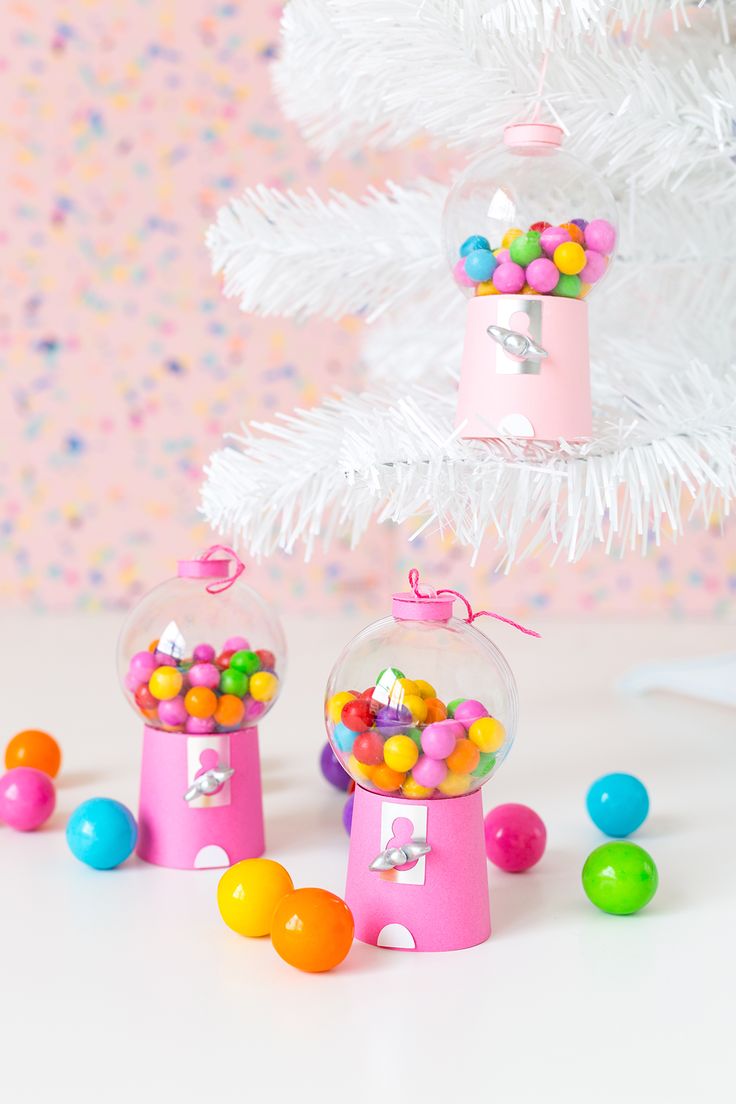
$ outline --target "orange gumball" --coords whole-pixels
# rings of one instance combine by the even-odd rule
[[[446,763],[450,771],[462,775],[472,773],[480,763],[480,752],[476,745],[466,738],[457,739],[454,751],[446,758]]]
[[[242,720],[245,710],[244,702],[235,695],[225,694],[220,697],[214,716],[215,721],[222,727],[233,727],[239,724]]]
[[[425,699],[425,703],[427,707],[427,715],[425,724],[428,724],[447,719],[447,709],[443,702],[437,698],[434,697]]]
[[[572,241],[582,245],[584,242],[584,235],[579,226],[574,223],[561,224],[561,228],[566,230],[570,235]]]
[[[61,763],[61,752],[58,744],[52,736],[41,730],[24,730],[15,735],[7,745],[5,753],[5,766],[8,770],[22,766],[39,770],[53,778],[57,776]]]
[[[217,697],[212,690],[204,686],[195,686],[187,691],[184,701],[185,707],[190,716],[202,719],[210,718],[215,714],[218,702]]]
[[[271,921],[271,938],[274,948],[283,960],[294,967],[307,972],[323,972],[333,969],[345,959],[351,947],[354,935],[354,921],[351,911],[342,899],[326,890],[315,888],[302,888],[286,894],[275,907]]]
[[[374,786],[381,790],[388,792],[392,792],[399,789],[405,780],[406,774],[407,773],[396,771],[384,763],[375,767],[372,772],[370,779]]]

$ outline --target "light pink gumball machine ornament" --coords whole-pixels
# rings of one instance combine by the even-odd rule
[[[504,148],[471,164],[451,188],[443,215],[446,253],[456,283],[469,299],[456,421],[464,437],[488,439],[507,436],[551,440],[582,440],[592,436],[587,297],[598,288],[612,261],[616,243],[616,205],[603,180],[585,164],[561,150],[563,132],[554,125],[533,123],[508,126],[504,133]]]
[[[474,616],[467,601],[455,592],[419,587],[418,572],[410,572],[410,592],[393,594],[391,615],[368,626],[348,644],[330,674],[325,701],[326,726],[332,748],[356,783],[345,899],[354,916],[356,937],[366,943],[391,948],[432,951],[460,949],[481,943],[491,935],[481,789],[503,762],[512,744],[517,724],[517,693],[514,677],[503,655],[472,623]],[[465,603],[469,616],[462,620],[452,614],[456,598]]]
[[[243,565],[231,549],[216,544],[197,559],[179,560],[177,575],[151,591],[128,616],[118,643],[118,671],[127,699],[144,722],[137,851],[144,860],[162,866],[183,869],[221,867],[261,855],[265,848],[257,724],[276,701],[285,672],[286,648],[279,620],[257,593],[242,582]]]

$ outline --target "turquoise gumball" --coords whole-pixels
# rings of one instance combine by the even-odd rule
[[[498,263],[493,254],[488,249],[477,249],[467,254],[465,261],[465,272],[468,277],[474,281],[481,282],[487,281],[491,276]]]
[[[604,834],[616,838],[622,838],[628,836],[639,828],[645,820],[649,811],[649,797],[645,786],[637,777],[626,773],[611,773],[600,778],[591,785],[586,798],[587,810],[593,822]]]
[[[66,838],[73,855],[82,862],[95,869],[107,870],[118,866],[128,858],[135,847],[138,831],[136,821],[129,809],[120,802],[107,798],[93,798],[83,802],[72,814],[66,827]]]
[[[480,235],[472,235],[463,242],[460,248],[459,253],[461,257],[465,257],[472,251],[480,249],[490,251],[490,244],[487,238]]]
[[[351,752],[357,733],[349,728],[340,721],[335,726],[332,733],[332,738],[334,743],[341,752]]]

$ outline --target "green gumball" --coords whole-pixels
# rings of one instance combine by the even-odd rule
[[[510,247],[510,256],[512,261],[521,266],[525,267],[535,260],[542,256],[542,248],[540,242],[540,234],[534,230],[521,235],[513,240]]]
[[[482,778],[486,777],[492,770],[496,763],[497,756],[493,753],[481,753],[479,762],[477,767],[471,772],[473,777]]]
[[[557,284],[551,293],[556,296],[575,298],[579,297],[582,287],[582,283],[578,275],[568,275],[561,273]]]
[[[447,715],[450,719],[454,718],[455,709],[460,705],[468,699],[462,698],[452,700],[447,707]]]
[[[588,857],[582,871],[582,881],[584,890],[591,902],[604,912],[616,915],[630,915],[644,908],[654,898],[658,885],[658,873],[654,861],[644,849],[633,843],[617,841],[598,846]]]
[[[239,650],[233,654],[230,660],[229,668],[241,672],[246,675],[249,676],[261,669],[261,661],[259,657],[255,652],[247,650]]]
[[[248,676],[241,671],[228,668],[222,672],[220,678],[219,689],[222,694],[228,694],[243,698],[247,692],[249,683]]]

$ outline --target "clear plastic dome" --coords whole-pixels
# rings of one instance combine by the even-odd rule
[[[450,615],[453,603],[445,601],[447,619],[419,620],[391,616],[371,624],[349,643],[333,668],[325,694],[325,723],[332,748],[356,783],[372,792],[417,800],[456,798],[481,788],[499,768],[513,743],[517,722],[517,695],[515,679],[503,655],[480,630]]]
[[[504,147],[473,162],[456,181],[447,198],[443,220],[445,251],[456,283],[467,297],[491,294],[539,294],[584,299],[605,277],[616,249],[617,217],[615,200],[602,178],[583,162],[560,149],[562,132],[555,126],[530,124],[507,127]]]
[[[258,594],[238,578],[228,577],[228,559],[180,561],[178,575],[155,588],[131,611],[121,631],[118,646],[118,674],[127,700],[147,725],[160,729],[198,734],[233,731],[257,723],[276,702],[285,672],[286,646],[278,618]]]

